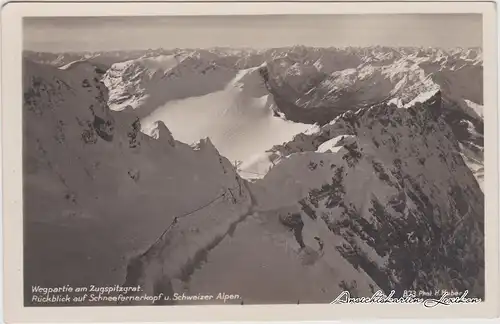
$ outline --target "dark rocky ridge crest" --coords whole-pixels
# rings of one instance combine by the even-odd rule
[[[343,163],[330,165],[317,157],[310,172],[324,172],[330,168],[331,180],[309,191],[308,195],[298,202],[305,216],[317,222],[323,222],[335,235],[343,237],[343,243],[334,248],[359,271],[363,271],[375,281],[377,285],[387,293],[394,289],[399,296],[406,290],[434,291],[437,287],[451,291],[469,291],[469,296],[484,297],[484,196],[477,182],[459,154],[458,142],[451,128],[443,118],[441,93],[437,92],[432,98],[425,102],[406,109],[384,104],[345,113],[305,141],[303,136],[297,139],[294,146],[281,146],[281,152],[293,161],[294,155],[316,151],[319,145],[329,139],[343,134],[356,136],[356,142],[348,145],[336,154],[341,154]],[[369,193],[368,207],[357,206],[355,198],[349,195],[349,188],[352,184],[348,174],[364,171],[368,164],[382,185],[379,190]],[[384,258],[388,261],[382,265],[368,252],[366,246],[375,251],[379,258]],[[280,172],[283,161],[271,170],[268,177]],[[353,295],[360,296],[366,293],[351,289]],[[306,181],[299,176],[296,181]],[[392,192],[388,197],[382,192]]]

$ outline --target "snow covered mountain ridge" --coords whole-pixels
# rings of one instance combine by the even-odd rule
[[[143,57],[194,52],[203,53],[209,53],[213,55],[229,57],[241,57],[255,55],[281,56],[288,52],[317,52],[345,52],[360,53],[367,56],[371,53],[378,58],[391,57],[395,55],[406,55],[413,52],[430,53],[436,53],[436,56],[445,54],[454,58],[477,59],[482,60],[482,50],[480,47],[466,48],[441,48],[437,49],[432,47],[394,47],[380,46],[358,47],[354,46],[348,47],[341,47],[319,48],[300,45],[287,47],[262,49],[244,48],[222,47],[216,47],[204,49],[195,48],[189,49],[161,49],[163,48],[143,50],[144,49],[121,51],[117,50],[113,51],[103,51],[71,52],[59,53],[41,52],[26,50],[24,52],[25,57],[35,62],[57,66],[61,66],[75,60],[83,58],[90,59],[96,59],[97,64],[99,59],[108,60],[114,57],[117,62]]]
[[[130,106],[141,116],[146,133],[150,125],[160,118],[182,141],[193,142],[192,138],[175,129],[184,122],[193,124],[193,128],[201,129],[213,139],[216,146],[230,159],[241,161],[251,174],[266,172],[254,164],[262,160],[262,147],[238,152],[229,150],[226,141],[232,139],[238,147],[249,146],[244,143],[238,144],[232,129],[224,126],[212,131],[205,126],[194,126],[199,121],[206,118],[200,108],[184,115],[184,121],[171,114],[179,106],[190,106],[195,104],[200,107],[228,107],[213,113],[223,115],[231,112],[234,107],[248,106],[247,111],[239,110],[248,115],[239,117],[241,121],[250,118],[252,109],[269,109],[273,114],[266,123],[275,124],[275,120],[282,119],[300,124],[326,124],[341,113],[384,102],[390,102],[400,106],[410,106],[419,101],[424,101],[439,90],[458,114],[464,114],[464,123],[480,124],[482,120],[482,53],[480,49],[391,48],[385,47],[353,48],[311,48],[303,46],[253,51],[236,51],[228,49],[149,51],[140,58],[113,64],[104,77],[104,81],[110,92],[109,106],[114,110],[120,110]],[[247,87],[256,87],[252,84],[261,84],[266,88],[256,93],[222,95],[242,72],[257,68],[260,74]],[[292,127],[289,122],[282,131],[287,137],[277,138],[270,146],[291,140],[294,134],[306,130],[308,126]],[[255,100],[261,101],[258,108],[254,104]]]

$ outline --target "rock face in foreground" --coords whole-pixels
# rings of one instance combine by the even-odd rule
[[[23,112],[24,126],[24,227],[25,303],[30,305],[31,285],[53,287],[69,284],[75,286],[124,284],[128,262],[149,249],[175,217],[203,207],[177,223],[174,232],[165,236],[171,245],[160,249],[150,260],[155,264],[168,261],[166,277],[180,275],[199,251],[205,249],[218,237],[225,234],[233,223],[246,213],[250,204],[249,194],[230,162],[219,154],[209,140],[203,141],[195,148],[174,140],[167,128],[160,122],[153,134],[154,138],[141,134],[139,121],[132,111],[112,112],[107,106],[107,92],[94,66],[87,62],[81,62],[63,70],[26,61],[24,63],[24,99]],[[165,278],[152,275],[150,265],[145,263],[141,277],[147,271],[151,274],[148,279],[140,278],[146,290],[151,293],[156,282]]]

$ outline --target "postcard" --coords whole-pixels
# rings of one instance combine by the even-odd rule
[[[124,321],[160,321],[327,320],[363,318],[492,317],[499,316],[498,245],[498,140],[496,7],[493,2],[297,2],[154,3],[110,2],[8,3],[2,9],[2,136],[5,308],[7,322]]]

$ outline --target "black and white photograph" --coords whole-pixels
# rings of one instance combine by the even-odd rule
[[[200,15],[23,17],[22,24],[22,247],[23,306],[27,308],[77,306],[197,306],[300,305],[358,303],[416,303],[424,310],[440,304],[481,304],[486,300],[485,187],[489,174],[485,172],[485,114],[498,108],[485,105],[483,66],[483,17],[481,13],[275,14],[265,15]]]

